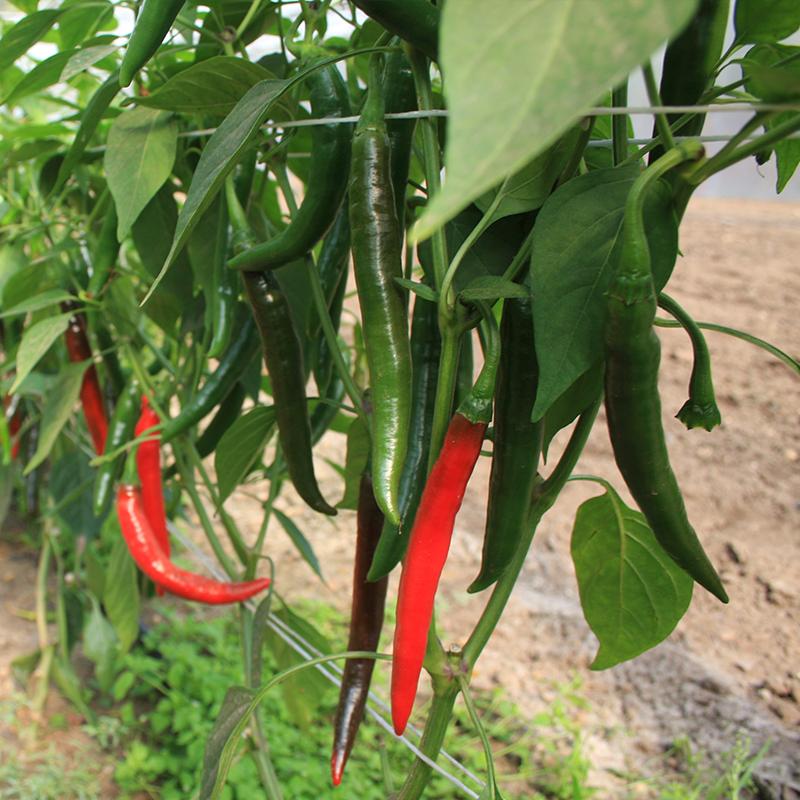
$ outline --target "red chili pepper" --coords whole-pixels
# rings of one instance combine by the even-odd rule
[[[270,578],[265,578],[239,583],[225,583],[180,569],[169,560],[160,547],[155,534],[147,519],[139,487],[124,483],[119,486],[117,494],[117,513],[123,535],[132,557],[140,569],[158,585],[162,586],[172,594],[188,599],[208,604],[224,604],[242,602],[270,587]]]
[[[461,505],[466,487],[477,460],[488,424],[480,420],[473,422],[458,411],[451,419],[441,451],[430,472],[413,525],[399,585],[396,624],[394,639],[391,690],[392,717],[395,731],[399,736],[403,733],[412,709],[423,664],[437,587],[448,554],[456,515]]]
[[[22,420],[23,418],[21,405],[18,396],[13,398],[6,396],[4,399],[4,408],[6,412],[9,436],[12,441],[10,455],[12,460],[17,460],[20,447],[20,441],[18,438],[14,441],[22,426]]]
[[[90,364],[84,373],[80,393],[81,401],[85,418],[96,452],[101,455],[104,451],[108,425],[103,395],[100,386],[97,372],[94,364]],[[92,359],[92,353],[87,336],[85,320],[83,314],[76,314],[70,318],[69,323],[65,336],[69,359],[73,362],[81,362]]]
[[[141,487],[142,501],[146,517],[161,549],[166,557],[170,557],[170,546],[163,492],[161,466],[160,437],[156,434],[151,434],[151,440],[142,442],[137,449],[136,457],[137,471]],[[134,430],[136,438],[160,423],[159,417],[150,406],[146,397],[142,395],[141,406],[141,414]],[[157,584],[157,594],[164,595],[164,589]]]

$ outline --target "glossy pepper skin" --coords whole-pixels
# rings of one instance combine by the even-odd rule
[[[183,598],[207,604],[225,604],[243,602],[268,588],[271,581],[267,578],[238,583],[225,583],[186,571],[173,564],[161,549],[147,518],[139,487],[123,483],[118,487],[116,507],[123,537],[136,564],[150,579],[170,593]]]
[[[141,442],[136,450],[136,466],[141,488],[142,501],[146,516],[160,548],[169,559],[170,553],[170,544],[167,526],[162,482],[160,442],[157,431],[152,431],[148,436],[148,440]],[[146,396],[141,397],[141,412],[135,426],[134,435],[138,438],[160,423],[160,419],[147,400]]]
[[[388,577],[373,583],[367,582],[367,575],[383,525],[383,516],[375,501],[370,477],[366,473],[361,480],[357,513],[357,531],[349,638],[347,649],[351,651],[376,651],[383,624]],[[363,718],[375,661],[371,659],[348,659],[345,664],[334,726],[334,737],[331,761],[332,783],[338,786],[356,738],[357,732]]]
[[[94,364],[90,364],[84,373],[80,391],[80,397],[85,419],[96,453],[103,454],[108,430],[108,423],[102,391],[100,387],[97,371]],[[65,335],[67,351],[71,362],[80,362],[93,359],[87,335],[85,317],[77,312],[70,319]]]
[[[670,151],[644,173],[632,188],[626,208],[620,266],[608,293],[608,315],[605,332],[606,358],[605,383],[605,403],[609,433],[616,462],[629,489],[661,545],[674,561],[710,592],[725,603],[729,597],[689,521],[680,489],[670,464],[661,417],[661,406],[658,388],[660,342],[652,326],[657,312],[649,249],[642,213],[643,198],[650,181],[698,152],[687,144]]]
[[[196,424],[215,408],[229,393],[232,385],[236,383],[253,360],[259,348],[259,340],[252,317],[248,315],[241,320],[236,334],[214,373],[206,381],[203,386],[191,400],[185,404],[178,415],[166,422],[161,433],[162,443],[167,443]]]
[[[144,66],[159,48],[183,6],[185,0],[145,0],[137,19],[121,64],[119,82],[122,87],[128,86],[140,68]]]
[[[261,271],[273,269],[305,256],[325,234],[332,225],[344,198],[349,170],[352,130],[351,125],[333,124],[313,127],[310,171],[305,196],[290,224],[276,236],[237,255],[228,262],[231,268],[250,271]],[[309,73],[306,79],[310,89],[312,116],[320,118],[347,116],[351,113],[347,88],[335,64]]]
[[[399,735],[403,733],[412,710],[425,655],[436,590],[449,550],[456,515],[461,505],[467,484],[478,458],[487,427],[487,422],[474,422],[457,412],[451,419],[442,449],[431,471],[424,489],[411,534],[404,562],[398,591],[397,618],[394,639],[391,686],[392,718],[395,732]]]
[[[405,40],[434,60],[438,60],[438,47],[439,27],[441,11],[428,0],[354,0],[357,7],[388,30]]]
[[[481,570],[467,591],[472,592],[482,591],[496,581],[503,573],[515,554],[518,545],[527,528],[529,512],[542,445],[543,422],[530,422],[538,384],[538,373],[533,334],[533,324],[530,300],[508,299],[504,305],[501,333],[502,345],[495,402],[493,452]]]
[[[104,453],[110,453],[121,447],[132,438],[138,415],[141,389],[137,380],[131,379],[118,399],[110,420]],[[100,517],[105,515],[113,498],[114,483],[121,476],[124,463],[124,455],[113,460],[105,462],[99,466],[96,472],[93,499],[93,509],[95,516]]]
[[[373,483],[377,501],[387,519],[398,525],[400,520],[399,487],[406,452],[411,408],[411,362],[405,299],[393,279],[402,276],[402,237],[397,218],[391,180],[390,148],[383,115],[383,101],[378,80],[371,78],[367,100],[353,139],[353,152],[349,190],[352,251],[359,303],[362,313],[363,330],[373,403],[371,464]]]
[[[280,444],[291,480],[301,498],[314,510],[334,516],[337,512],[324,499],[317,484],[313,463],[310,425],[308,416],[301,344],[294,327],[287,299],[271,272],[255,273],[245,272],[243,275],[245,290],[261,338],[265,364],[270,376]]]

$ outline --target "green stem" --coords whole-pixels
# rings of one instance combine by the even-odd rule
[[[458,370],[458,364],[460,341],[458,334],[452,327],[448,327],[442,334],[438,378],[434,406],[430,448],[428,462],[428,472],[439,455],[451,417]]]
[[[37,572],[35,604],[37,636],[40,650],[44,652],[49,643],[47,627],[46,610],[47,578],[51,556],[51,545],[50,536],[44,535],[42,544]]]
[[[614,166],[618,166],[624,162],[628,155],[628,115],[620,114],[612,117],[613,162]],[[626,79],[622,84],[612,91],[612,106],[615,108],[623,108],[627,106],[628,98],[628,83]]]
[[[521,541],[513,560],[496,585],[478,622],[463,649],[463,659],[471,671],[497,625],[522,569],[539,522],[555,502],[574,469],[583,450],[599,409],[601,401],[599,397],[580,417],[563,454],[557,465],[549,477],[538,485],[534,491],[528,522],[528,531]]]
[[[297,211],[298,207],[294,193],[291,186],[285,164],[280,162],[274,164],[271,168],[283,195],[289,211],[290,217],[294,217]]]
[[[257,564],[262,551],[264,542],[274,503],[280,493],[283,482],[281,478],[270,475],[270,485],[268,497],[263,506],[264,514],[260,528],[254,545],[251,551],[251,554],[245,577],[246,580],[252,580],[255,576]],[[279,464],[273,467],[275,475],[279,476],[282,470]]]
[[[514,281],[525,265],[531,254],[535,225],[526,237],[517,253],[507,269],[505,271],[503,275],[503,280]]]
[[[647,62],[642,68],[644,76],[646,88],[651,106],[658,107],[662,105],[659,89],[656,80],[651,63]],[[675,147],[675,143],[670,125],[666,115],[663,113],[655,113],[655,122],[661,144],[665,150],[669,150]]]
[[[487,783],[488,793],[485,800],[495,800],[497,793],[493,751],[490,742],[475,705],[468,684],[467,675],[459,674],[458,679],[460,690],[472,722],[475,727],[483,747],[487,771]]]
[[[252,0],[252,1],[242,21],[236,30],[236,39],[239,40],[258,10],[262,0]]]

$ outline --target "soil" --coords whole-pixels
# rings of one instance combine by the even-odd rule
[[[480,688],[502,687],[530,720],[553,701],[561,685],[577,674],[587,705],[580,713],[584,743],[594,765],[591,780],[605,798],[621,797],[626,773],[647,774],[647,764],[684,737],[713,757],[730,751],[739,737],[746,737],[753,752],[769,741],[769,750],[756,769],[764,797],[800,798],[800,405],[800,382],[787,368],[765,352],[733,338],[707,333],[723,425],[711,433],[685,430],[671,415],[683,404],[692,360],[690,345],[682,331],[659,330],[663,346],[662,395],[669,446],[691,519],[728,588],[732,600],[726,607],[698,587],[689,611],[668,641],[634,661],[603,672],[588,671],[597,645],[582,616],[568,546],[577,505],[599,491],[592,484],[571,484],[542,523],[522,575],[499,626],[476,669],[473,683]],[[771,341],[794,356],[800,355],[800,330],[795,316],[800,305],[800,273],[794,270],[800,248],[800,205],[703,199],[693,201],[682,228],[682,257],[670,286],[671,294],[699,320],[729,323]],[[267,544],[277,566],[277,589],[289,598],[310,597],[344,608],[348,602],[355,514],[342,511],[333,523],[312,513],[288,492],[280,504],[312,542],[327,579],[321,586],[278,528],[270,528]],[[478,570],[489,459],[481,459],[467,492],[441,588],[440,632],[446,643],[464,641],[488,595],[468,596],[464,591]],[[4,546],[0,550],[0,701],[11,691],[9,661],[35,647],[35,627],[17,612],[32,609],[35,564],[24,554]],[[577,470],[607,477],[622,489],[603,424],[597,424]],[[345,437],[329,433],[320,446],[318,462],[323,495],[334,499],[341,491],[341,480],[323,458],[341,461]],[[247,531],[257,531],[262,486],[250,485],[225,504]],[[551,464],[558,455],[559,441],[552,448]]]

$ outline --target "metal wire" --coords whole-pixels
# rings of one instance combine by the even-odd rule
[[[473,800],[478,800],[479,794],[485,787],[482,781],[456,759],[444,750],[440,750],[440,756],[459,770],[479,788],[476,792],[423,753],[404,735],[397,737],[390,722],[369,703],[377,706],[385,712],[390,710],[387,704],[371,691],[366,711],[376,722],[379,726],[408,749],[418,758]],[[301,635],[280,619],[270,614],[266,624],[292,649],[302,658],[308,660],[315,657],[324,655]],[[220,568],[172,523],[168,522],[170,532],[212,576],[220,580],[227,580]],[[342,668],[332,662],[328,664],[316,664],[315,669],[337,687],[341,686]],[[256,604],[252,600],[244,603],[251,611],[255,611]],[[410,724],[409,728],[416,736],[421,736],[421,731]]]

